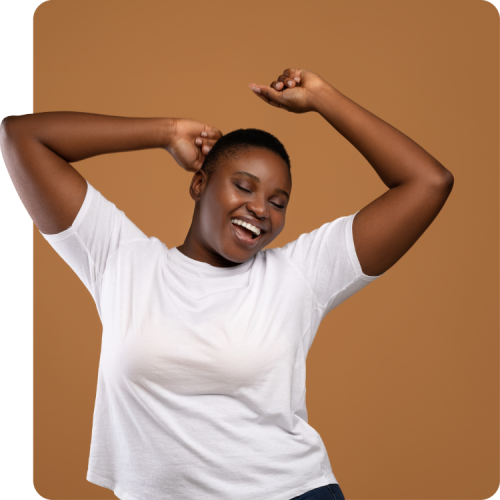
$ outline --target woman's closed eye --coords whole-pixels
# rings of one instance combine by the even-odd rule
[[[251,193],[252,192],[244,188],[239,185],[236,184],[236,185],[239,189],[244,191],[247,192]]]
[[[241,186],[237,184],[235,184],[237,188],[238,187],[241,190],[246,192],[251,193],[251,191],[246,189]],[[283,206],[275,203],[273,202],[272,202],[275,206],[281,209],[283,208]]]

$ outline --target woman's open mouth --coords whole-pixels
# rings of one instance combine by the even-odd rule
[[[234,236],[237,241],[248,247],[254,247],[258,242],[262,236],[262,232],[258,235],[251,230],[243,226],[237,224],[231,221],[232,231]]]

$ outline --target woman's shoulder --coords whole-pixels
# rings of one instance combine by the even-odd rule
[[[109,260],[113,259],[120,255],[134,255],[139,258],[139,262],[145,262],[155,254],[159,255],[168,250],[167,246],[162,241],[155,237],[151,236],[150,237],[144,236],[139,236],[134,238],[121,242],[110,256]]]

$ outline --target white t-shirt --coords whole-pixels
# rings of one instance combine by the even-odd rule
[[[251,259],[232,268],[219,268],[190,258],[154,237],[147,237],[128,217],[89,183],[85,199],[71,227],[57,234],[43,236],[79,277],[93,296],[103,327],[102,342],[87,481],[112,490],[122,500],[288,500],[315,488],[338,482],[332,471],[327,451],[319,434],[308,423],[306,404],[306,358],[319,325],[327,313],[378,277],[364,275],[355,251],[352,234],[353,215],[338,218],[280,248],[261,250]]]

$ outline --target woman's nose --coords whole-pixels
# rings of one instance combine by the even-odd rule
[[[268,209],[264,200],[255,200],[246,204],[249,211],[253,212],[257,218],[268,217],[269,213]]]

